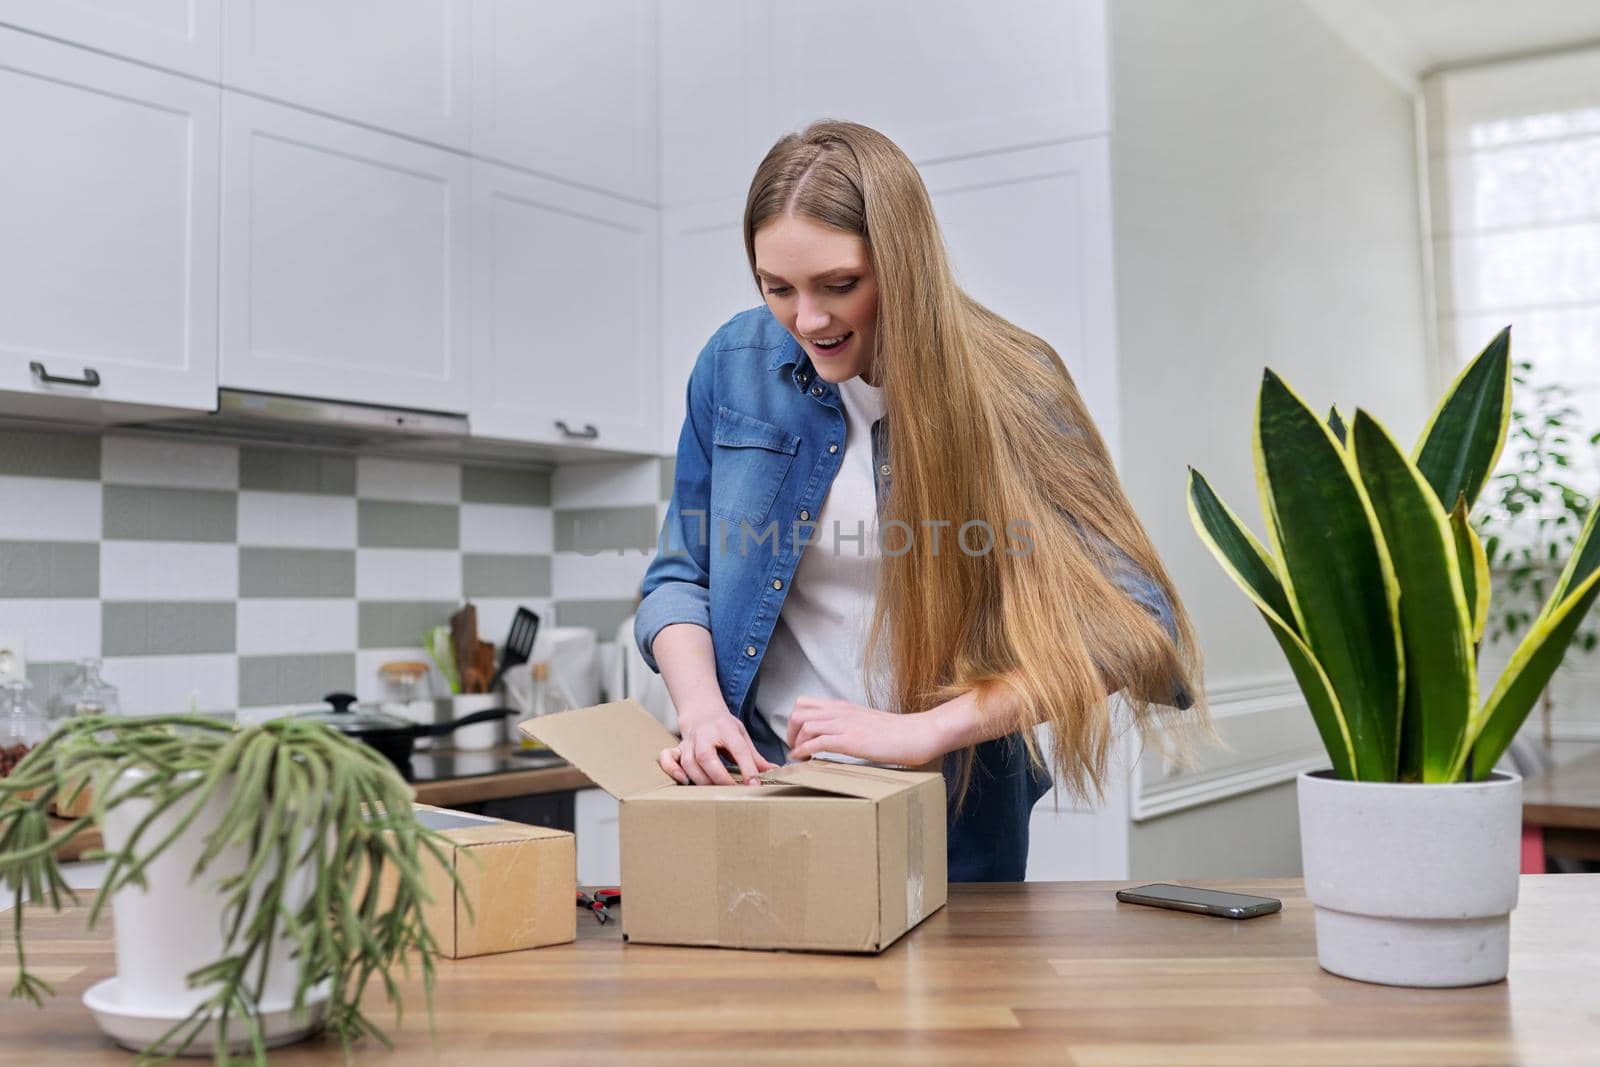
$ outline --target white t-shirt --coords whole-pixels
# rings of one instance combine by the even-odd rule
[[[796,699],[801,696],[841,699],[867,706],[878,706],[864,689],[863,664],[880,559],[871,429],[884,413],[883,390],[856,377],[839,384],[847,429],[842,463],[818,515],[818,526],[797,567],[758,674],[757,705],[779,739],[786,742],[789,717]]]

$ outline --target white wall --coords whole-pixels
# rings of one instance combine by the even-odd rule
[[[1234,846],[1289,860],[1297,851],[1283,848],[1284,822],[1270,805],[1231,804],[1208,812],[1207,804],[1291,777],[1319,751],[1308,714],[1264,625],[1192,533],[1185,509],[1185,465],[1197,467],[1259,533],[1261,526],[1251,464],[1251,420],[1262,368],[1271,365],[1316,405],[1365,406],[1407,441],[1418,431],[1427,413],[1425,312],[1412,99],[1351,50],[1299,0],[1114,0],[1110,3],[1113,207],[1124,481],[1198,626],[1208,661],[1208,689],[1234,752],[1207,754],[1195,785],[1146,762],[1133,802],[1132,874],[1182,877],[1212,872],[1207,858]],[[1230,833],[1221,841],[1212,833],[1223,810]]]

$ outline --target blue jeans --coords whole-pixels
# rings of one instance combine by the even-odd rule
[[[956,767],[954,755],[946,758],[945,773],[947,784],[947,869],[949,882],[1019,882],[1025,879],[1029,841],[1029,817],[1033,806],[1052,786],[1049,777],[1030,766],[1020,735],[1013,734],[978,745],[967,794],[959,810],[955,808]],[[762,756],[776,764],[784,761],[784,746],[761,713],[755,711],[744,721],[753,743]]]

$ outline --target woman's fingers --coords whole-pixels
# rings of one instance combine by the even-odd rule
[[[710,738],[696,742],[694,755],[702,771],[713,785],[731,785],[735,784],[731,776],[723,765],[718,751],[726,744],[719,738]]]
[[[662,750],[658,756],[658,762],[662,769],[679,784],[690,784],[690,779],[679,764],[678,748],[674,746]]]

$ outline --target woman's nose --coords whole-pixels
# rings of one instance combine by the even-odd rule
[[[829,316],[822,308],[802,298],[798,306],[796,324],[797,331],[808,336],[817,336],[820,331],[826,327],[829,321]]]

